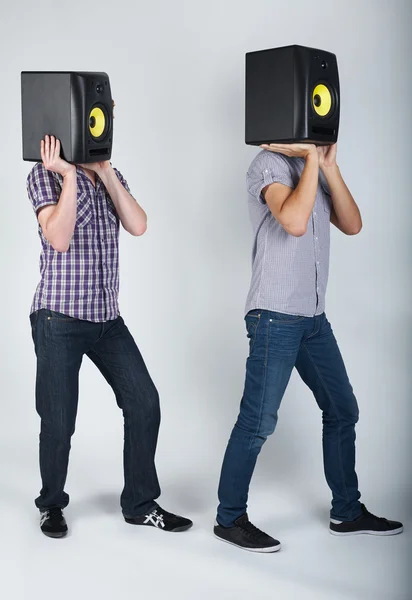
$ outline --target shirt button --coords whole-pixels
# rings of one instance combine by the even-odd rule
[[[318,237],[315,237],[316,242],[318,239]]]
[[[321,264],[319,263],[321,262],[317,261],[317,265]]]
[[[314,214],[315,217],[317,213],[316,212],[312,213]]]

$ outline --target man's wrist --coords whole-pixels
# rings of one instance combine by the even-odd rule
[[[308,151],[305,157],[305,159],[307,162],[311,162],[319,164],[319,156],[315,147],[312,151],[312,149]]]
[[[335,162],[334,164],[329,166],[323,165],[320,167],[322,171],[326,178],[340,175],[340,170],[337,164]]]
[[[97,172],[98,175],[103,182],[103,183],[108,181],[113,178],[113,177],[117,179],[117,177],[113,168],[110,162],[108,162],[108,165],[104,167],[99,169]]]
[[[77,170],[75,165],[71,165],[62,175],[64,179],[72,177],[77,174]]]

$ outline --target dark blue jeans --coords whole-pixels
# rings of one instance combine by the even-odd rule
[[[36,396],[36,407],[41,420],[40,445],[40,466],[42,485],[40,495],[36,500],[36,506],[41,510],[53,507],[66,507],[70,498],[64,490],[67,473],[71,438],[74,433],[78,401],[78,388],[79,372],[84,355],[88,356],[98,368],[113,390],[124,417],[124,477],[125,483],[121,498],[122,511],[127,516],[138,516],[154,508],[156,499],[160,493],[154,460],[160,421],[159,397],[140,353],[122,318],[102,323],[96,323],[74,319],[53,311],[42,309],[31,315],[32,332],[37,359]]]
[[[359,418],[358,406],[334,335],[325,314],[314,317],[301,317],[261,310],[253,310],[245,317],[250,347],[250,352],[247,361],[245,387],[238,418],[228,443],[222,468],[219,490],[218,524],[229,528],[238,517],[246,512],[249,487],[258,455],[268,436],[274,432],[278,417],[278,410],[292,371],[296,367],[302,379],[312,391],[323,414],[323,448],[325,476],[333,495],[331,517],[343,521],[353,520],[361,514],[360,496],[355,468],[355,425]]]

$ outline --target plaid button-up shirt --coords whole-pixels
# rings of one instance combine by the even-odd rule
[[[119,220],[113,203],[101,180],[96,175],[96,188],[82,170],[77,167],[77,214],[74,232],[68,252],[57,252],[46,239],[39,224],[38,229],[42,247],[40,259],[40,269],[41,279],[36,290],[31,309],[31,313],[43,308],[53,310],[75,318],[96,322],[102,322],[114,319],[119,315],[118,299],[119,285],[118,247],[119,235]],[[27,191],[36,215],[42,207],[58,203],[64,179],[59,175],[46,170],[40,162],[34,166],[27,179]],[[116,175],[128,192],[128,184],[116,169]]]

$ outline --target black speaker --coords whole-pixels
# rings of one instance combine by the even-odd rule
[[[87,163],[111,159],[113,136],[113,115],[112,98],[109,77],[104,73],[82,72],[21,72],[22,109],[23,159],[27,161],[40,161],[40,142],[46,134],[53,135],[61,141],[62,157],[72,163]]]
[[[328,145],[336,142],[338,137],[340,110],[340,93],[338,67],[335,54],[325,51],[297,45],[246,53],[246,119],[245,138],[246,144],[255,145],[274,143],[288,143],[297,142],[314,143],[318,145]]]

